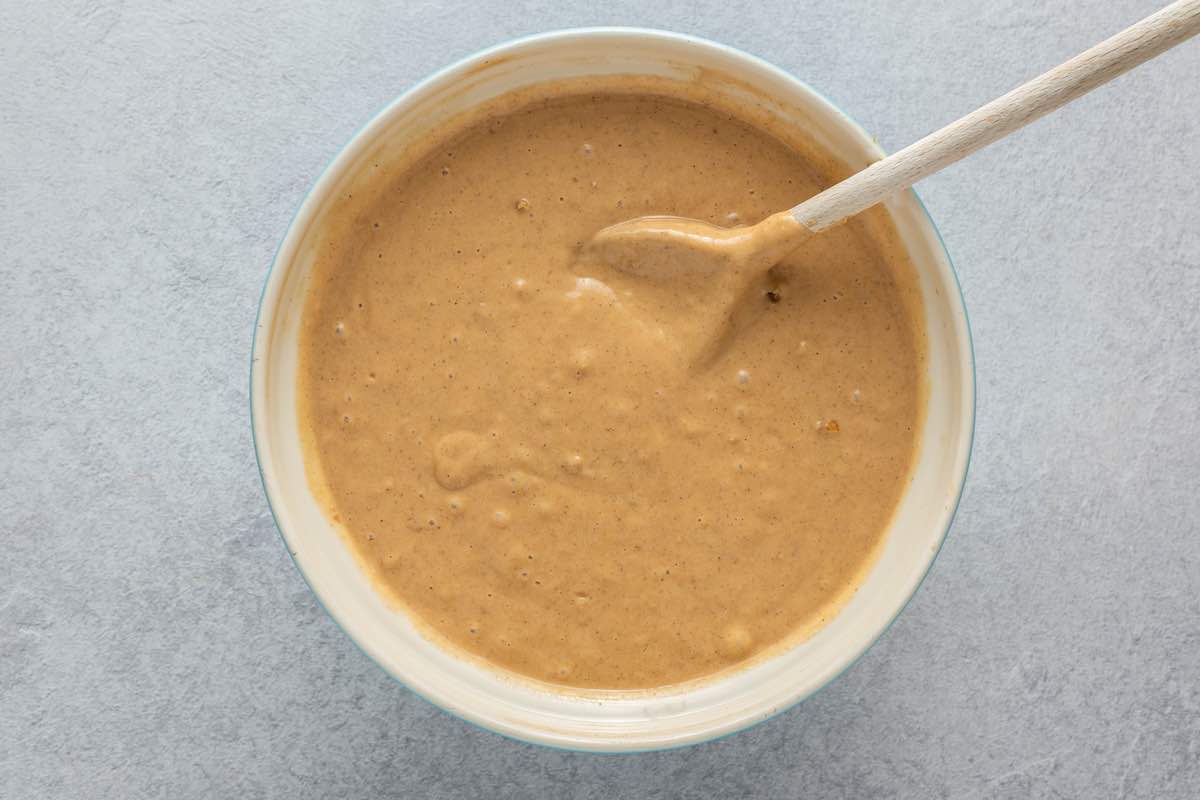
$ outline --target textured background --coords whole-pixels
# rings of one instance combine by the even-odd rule
[[[432,3],[302,3],[4,2],[0,20],[0,577],[0,797],[614,797],[1200,797],[1200,41],[1188,44],[920,187],[957,263],[974,326],[979,371],[978,439],[959,518],[926,584],[897,624],[852,670],[811,700],[750,732],[684,751],[623,757],[566,754],[513,743],[449,717],[401,688],[363,656],[321,611],[281,546],[262,495],[247,422],[248,355],[258,294],[276,245],[306,188],[362,121],[423,75],[474,50],[520,34],[583,24],[641,24],[697,33],[750,50],[812,82],[894,150],[1153,10],[1154,0],[839,3],[766,0],[751,12],[728,2],[476,2],[459,9]]]

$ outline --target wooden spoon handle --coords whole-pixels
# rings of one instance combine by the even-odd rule
[[[815,233],[836,224],[999,139],[1182,42],[1200,32],[1200,0],[1179,0],[1101,43],[903,149],[883,159],[793,208],[790,216]]]

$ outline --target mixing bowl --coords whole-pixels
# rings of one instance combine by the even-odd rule
[[[254,338],[251,377],[252,428],[266,494],[289,552],[324,607],[362,650],[407,687],[456,715],[503,734],[544,745],[599,751],[630,751],[677,746],[711,739],[759,722],[817,691],[861,656],[899,614],[926,574],[950,526],[967,470],[974,423],[974,370],[967,318],[951,263],[937,232],[916,195],[908,190],[887,200],[886,209],[917,269],[928,338],[926,418],[910,483],[893,518],[879,558],[848,605],[812,637],[745,667],[707,680],[651,691],[600,692],[557,689],[487,668],[426,638],[376,591],[319,505],[306,479],[296,404],[299,330],[306,289],[322,219],[372,163],[396,156],[447,121],[505,93],[545,82],[584,76],[646,76],[683,86],[706,80],[717,91],[739,95],[757,110],[795,126],[855,171],[884,155],[868,134],[827,100],[794,77],[754,57],[722,45],[679,34],[639,29],[584,29],[532,36],[484,51],[443,70],[401,95],[357,133],[319,178],[303,202],[281,244],[264,289]]]

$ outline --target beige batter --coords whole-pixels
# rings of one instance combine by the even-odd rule
[[[655,687],[708,675],[814,631],[844,603],[871,564],[908,477],[920,423],[923,334],[915,321],[911,269],[880,209],[817,237],[778,267],[741,300],[738,329],[715,349],[704,338],[713,316],[702,280],[647,279],[579,259],[580,246],[602,227],[645,213],[675,214],[727,225],[755,221],[816,192],[845,174],[726,113],[661,96],[601,92],[572,96],[561,89],[484,119],[394,175],[382,167],[369,198],[346,197],[330,224],[309,291],[301,344],[300,409],[311,481],[378,585],[434,636],[504,669],[563,685],[620,689]]]

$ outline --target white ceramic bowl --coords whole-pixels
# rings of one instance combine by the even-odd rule
[[[802,115],[812,136],[852,168],[859,169],[884,155],[866,132],[825,99],[793,77],[753,57],[722,45],[682,35],[639,29],[585,29],[537,35],[480,53],[441,71],[399,97],[354,137],[318,180],[297,213],[279,249],[262,297],[253,350],[251,385],[252,426],[264,486],[279,529],[299,569],[330,614],[368,655],[406,686],[450,712],[495,731],[542,745],[601,751],[634,751],[696,743],[745,728],[807,697],[843,671],[875,641],[904,607],[928,570],[949,528],[966,474],[974,423],[974,371],[968,324],[956,279],[940,237],[914,193],[900,193],[886,205],[918,269],[928,331],[928,406],[917,466],[877,562],[854,597],[830,623],[808,640],[751,667],[708,682],[649,693],[568,695],[484,669],[426,640],[373,589],[340,536],[322,514],[307,484],[298,432],[296,385],[298,332],[314,237],[311,233],[340,189],[348,186],[375,148],[399,148],[446,120],[496,96],[526,85],[584,75],[648,75],[687,82],[703,71],[727,75],[780,104],[772,113]]]

